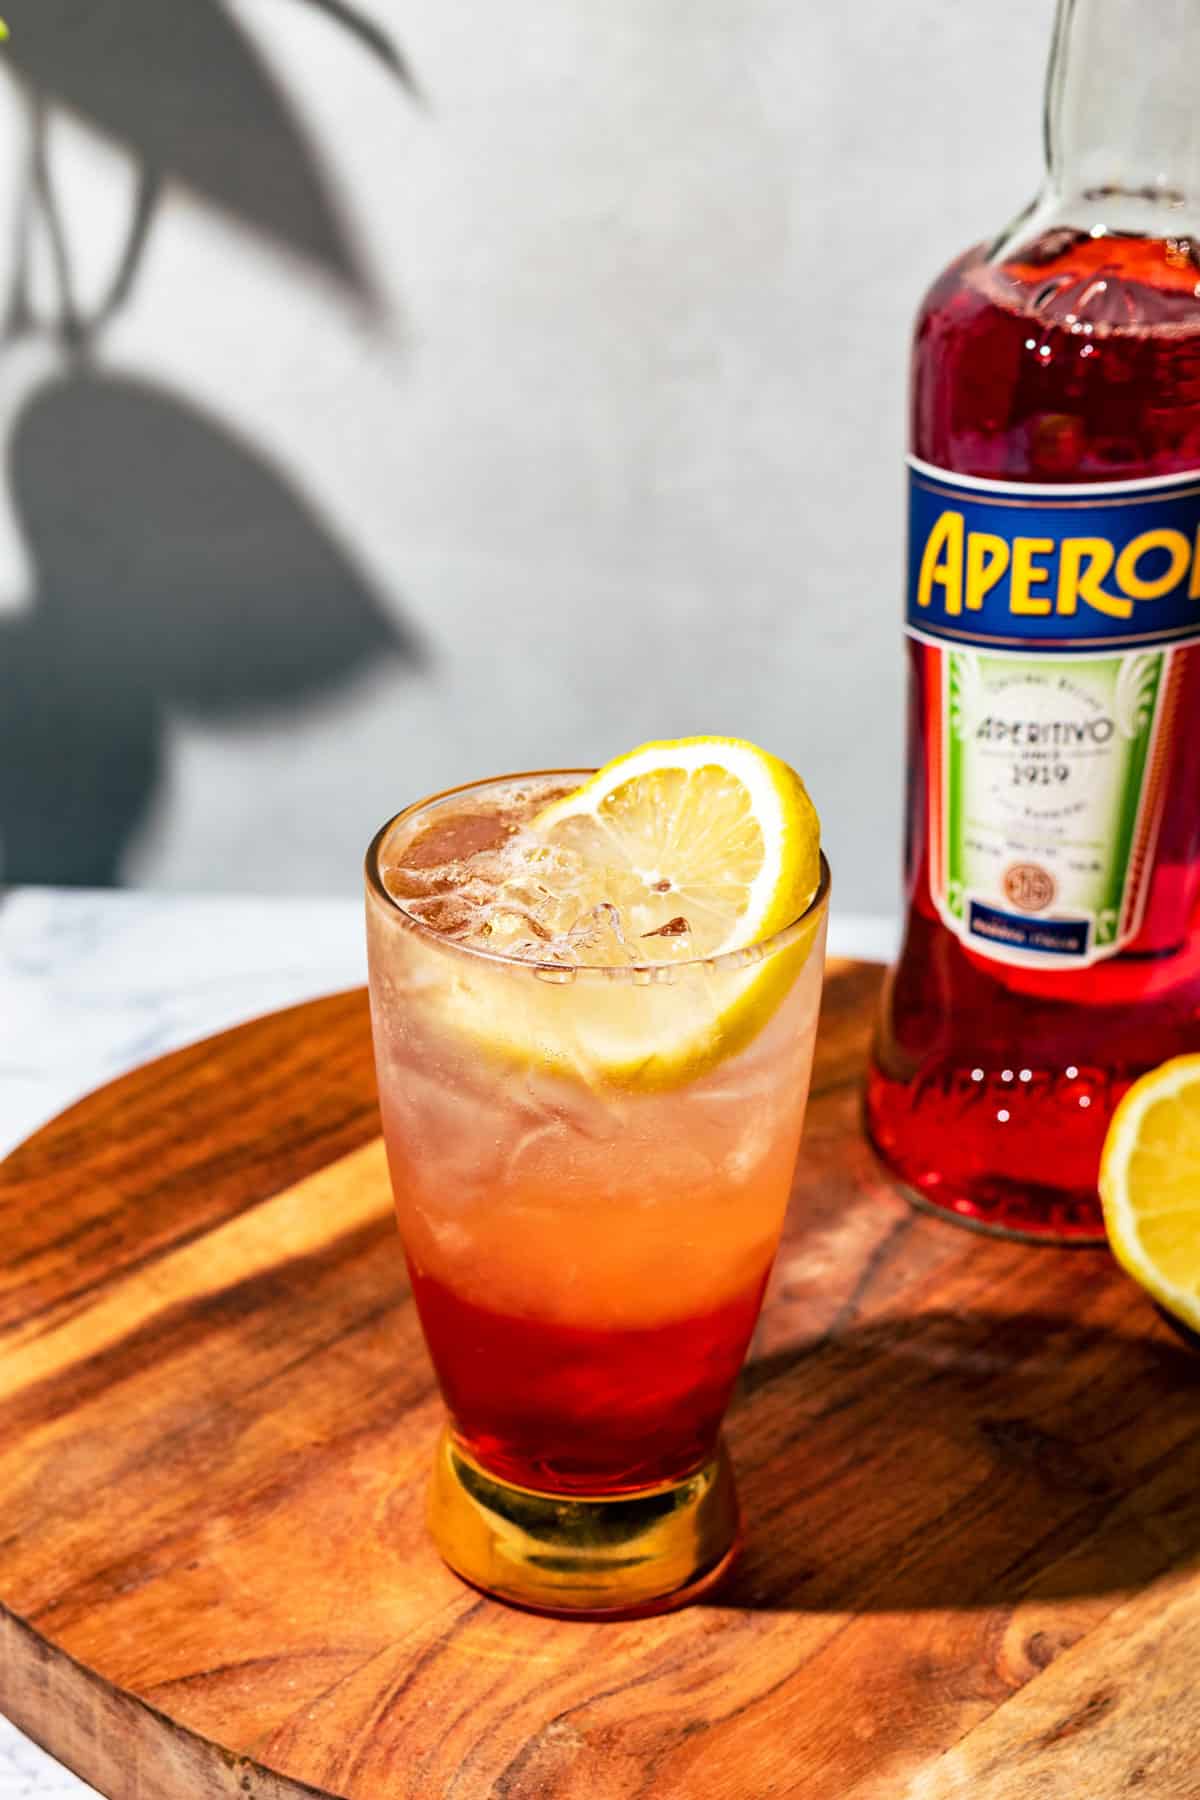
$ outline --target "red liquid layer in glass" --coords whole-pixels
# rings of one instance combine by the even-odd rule
[[[410,1268],[415,1300],[455,1430],[464,1447],[494,1476],[542,1493],[617,1495],[685,1478],[709,1459],[758,1314],[766,1276],[715,1312],[640,1329],[592,1329],[497,1313],[463,1299],[441,1283]]]
[[[1141,936],[1127,952],[1085,970],[1048,973],[1014,969],[970,953],[937,917],[929,892],[924,737],[932,653],[910,641],[909,792],[907,839],[908,918],[904,946],[887,994],[867,1095],[870,1134],[895,1173],[928,1200],[974,1223],[1036,1236],[1091,1242],[1104,1236],[1096,1186],[1100,1150],[1112,1109],[1133,1078],[1171,1055],[1200,1048],[1200,945],[1194,926],[1200,871],[1200,648],[1186,649],[1176,735],[1154,873]],[[930,291],[917,324],[912,385],[913,453],[933,465],[972,476],[1039,483],[1129,480],[1200,469],[1200,257],[1189,242],[1057,231],[995,268],[976,250],[953,265]]]

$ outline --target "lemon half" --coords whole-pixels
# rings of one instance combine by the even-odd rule
[[[1124,1269],[1177,1318],[1200,1331],[1200,1054],[1174,1058],[1139,1079],[1122,1099],[1111,1120],[1102,1153],[1099,1186],[1110,1246]]]

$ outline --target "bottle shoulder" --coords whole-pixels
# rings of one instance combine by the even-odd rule
[[[951,261],[930,284],[917,311],[917,331],[946,312],[996,311],[1042,327],[1071,326],[1076,336],[1112,337],[1200,331],[1200,233],[1155,238],[1136,233],[1083,230],[1068,223],[1040,227],[1033,235],[1015,238],[1010,231],[992,243],[980,242]]]
[[[932,285],[918,315],[913,346],[911,436],[915,454],[938,465],[985,477],[1048,480],[1132,479],[1200,467],[1200,240],[1093,231],[1057,224],[1016,242],[978,246],[953,262]]]
[[[976,243],[956,256],[942,268],[925,289],[916,309],[915,329],[918,336],[927,321],[934,319],[958,300],[964,289],[969,272],[980,264],[986,252],[984,243]]]

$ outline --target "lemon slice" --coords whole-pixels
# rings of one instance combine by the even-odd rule
[[[1120,1102],[1111,1121],[1102,1152],[1099,1185],[1110,1246],[1124,1269],[1170,1312],[1196,1330],[1200,1330],[1200,1054],[1171,1059],[1136,1082]]]
[[[706,958],[764,941],[799,917],[812,899],[820,880],[819,819],[801,779],[787,764],[747,742],[731,738],[701,737],[650,743],[610,762],[579,789],[544,808],[532,822],[536,835],[575,853],[582,861],[581,897],[616,902],[648,962],[675,960],[677,951]],[[687,931],[670,930],[685,922]]]
[[[571,892],[584,906],[609,905],[619,912],[628,966],[533,967],[495,958],[460,958],[442,996],[448,1023],[508,1062],[587,1082],[644,1091],[674,1086],[698,1076],[733,1054],[761,1030],[796,984],[825,919],[817,908],[785,943],[765,953],[757,947],[805,915],[820,883],[819,821],[803,784],[784,762],[738,739],[698,738],[647,745],[607,765],[577,790],[550,803],[531,821],[531,834],[549,850],[564,853],[575,872]],[[819,994],[819,975],[803,998],[811,1015]]]

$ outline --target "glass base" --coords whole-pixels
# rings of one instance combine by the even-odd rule
[[[1091,1249],[1106,1246],[1107,1238],[1102,1225],[1096,1227],[1086,1224],[1069,1231],[1059,1231],[1034,1219],[1024,1223],[1005,1224],[932,1198],[893,1175],[891,1184],[915,1209],[945,1222],[957,1225],[981,1235],[1009,1241],[1045,1247]]]
[[[436,1544],[449,1567],[474,1586],[502,1600],[534,1611],[583,1618],[628,1617],[674,1609],[699,1597],[719,1581],[735,1554],[739,1520],[732,1470],[723,1443],[712,1461],[682,1481],[616,1497],[594,1498],[541,1494],[495,1478],[470,1457],[445,1429],[436,1451],[429,1503],[429,1523]]]

